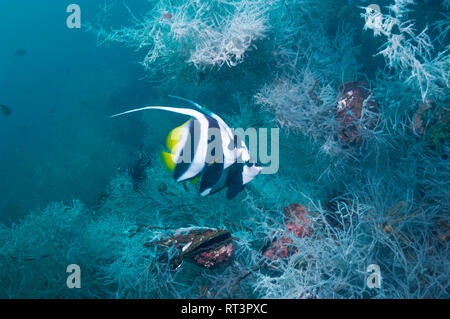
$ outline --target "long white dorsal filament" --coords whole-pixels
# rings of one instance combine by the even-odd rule
[[[194,158],[188,170],[179,177],[176,181],[182,181],[190,179],[198,175],[202,170],[205,164],[207,154],[208,138],[208,121],[204,114],[198,111],[192,109],[171,107],[159,106],[149,106],[135,109],[134,109],[111,116],[112,118],[132,113],[137,112],[148,110],[160,110],[182,114],[190,116],[194,118],[199,121],[200,125],[200,131],[199,142],[198,147],[194,155]]]

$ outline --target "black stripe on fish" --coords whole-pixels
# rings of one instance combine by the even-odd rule
[[[219,182],[224,171],[224,163],[222,162],[223,163],[218,163],[208,164],[205,169],[201,180],[199,193],[201,194],[206,190],[211,189]],[[210,193],[209,191],[208,196]]]
[[[200,130],[201,128],[200,123],[196,118],[194,120],[188,123],[189,126],[187,131],[189,135],[181,149],[179,162],[175,164],[174,179],[179,182],[180,182],[197,178],[204,173],[207,163],[206,161],[208,154],[214,155],[218,152],[213,148],[217,143],[221,143],[221,137],[216,135],[208,141],[207,145],[201,145],[200,136]],[[209,116],[201,114],[208,123],[207,127],[208,131],[212,128],[216,129],[216,133],[220,133],[220,128],[217,121]],[[195,169],[198,169],[198,165],[202,165],[202,167],[197,174],[185,179],[179,179],[185,174],[194,167],[193,164],[195,165]],[[205,158],[202,158],[202,164],[197,163],[193,163],[196,155],[200,150],[204,150],[206,148]],[[184,156],[189,146],[190,148],[190,156],[188,155]],[[210,144],[214,139],[218,139],[215,143]],[[223,150],[220,151],[223,155]]]
[[[232,199],[237,196],[239,192],[243,190],[244,187],[243,182],[242,174],[243,170],[243,164],[241,163],[237,163],[230,167],[230,171],[227,178],[226,186],[228,187],[226,197],[227,195],[227,199]]]

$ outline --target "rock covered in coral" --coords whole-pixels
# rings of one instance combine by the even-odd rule
[[[427,103],[420,102],[417,111],[415,112],[411,129],[415,135],[419,138],[425,137],[429,145],[435,150],[440,151],[442,147],[450,138],[450,112],[444,108],[440,108],[433,100],[429,99],[425,102]]]
[[[299,251],[294,247],[292,247],[293,240],[288,236],[291,232],[295,237],[299,238],[310,237],[313,233],[313,222],[305,208],[299,204],[295,203],[284,208],[286,229],[285,234],[279,239],[272,242],[269,247],[265,249],[264,256],[275,260],[286,258]]]
[[[229,262],[232,256],[234,249],[234,244],[231,242],[226,245],[221,244],[214,247],[208,248],[193,255],[192,259],[195,260],[196,264],[203,267],[210,269],[220,266]]]
[[[288,257],[294,253],[298,251],[297,250],[291,246],[293,240],[289,238],[283,237],[282,236],[279,240],[273,241],[269,247],[264,251],[264,256],[274,260],[278,260],[279,258],[283,259]]]
[[[354,146],[360,144],[361,142],[360,130],[365,126],[373,127],[376,123],[377,119],[369,115],[371,114],[378,113],[378,109],[376,101],[372,97],[371,92],[367,83],[359,81],[354,82],[348,82],[344,83],[339,87],[340,95],[336,113],[339,124],[339,139],[342,143]]]
[[[425,128],[430,120],[430,116],[428,115],[429,111],[433,108],[433,101],[430,100],[426,103],[421,102],[420,101],[418,110],[416,111],[414,115],[414,119],[412,125],[412,130],[416,135],[421,136],[425,133]]]
[[[177,269],[185,259],[199,266],[209,269],[214,269],[229,264],[232,258],[234,250],[234,245],[230,232],[220,229],[207,229],[181,229],[175,232],[173,236],[162,240],[145,244],[145,246],[157,245],[159,250],[164,252],[163,260],[168,260],[172,269]]]
[[[301,238],[306,237],[311,235],[313,231],[312,226],[313,223],[310,217],[308,217],[308,213],[304,207],[298,204],[292,204],[284,208],[285,215],[285,219],[286,227],[287,231],[292,232],[296,237]]]

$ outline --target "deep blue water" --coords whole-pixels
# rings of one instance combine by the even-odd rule
[[[70,1],[1,1],[0,6],[0,37],[2,41],[0,53],[0,88],[1,103],[11,107],[12,113],[9,118],[1,118],[0,133],[1,138],[0,151],[2,160],[0,186],[2,197],[0,208],[2,221],[14,220],[31,209],[44,206],[50,201],[66,201],[77,197],[91,202],[102,192],[123,157],[113,146],[120,147],[111,137],[112,129],[107,118],[117,105],[114,96],[120,96],[120,91],[141,76],[141,71],[134,58],[129,59],[134,53],[119,47],[109,48],[96,46],[95,35],[79,30],[66,28],[66,8]],[[81,1],[83,23],[95,16],[98,4],[94,1]],[[17,56],[17,50],[25,50],[25,54]]]

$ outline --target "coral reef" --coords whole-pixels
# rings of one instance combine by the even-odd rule
[[[434,46],[426,28],[419,33],[416,32],[413,20],[406,20],[409,10],[408,6],[416,4],[414,0],[395,0],[393,4],[388,7],[389,11],[393,15],[383,14],[377,8],[367,7],[362,15],[365,20],[365,29],[372,29],[375,36],[383,35],[387,37],[387,41],[379,53],[384,56],[389,67],[398,69],[402,78],[409,84],[413,85],[419,88],[421,95],[423,101],[432,96],[441,94],[443,89],[449,89],[448,82],[448,74],[442,74],[441,72],[449,67],[441,65],[449,62],[448,50],[439,52],[433,56]],[[398,29],[398,32],[394,32],[393,29]]]
[[[354,1],[345,1],[345,7],[336,0],[237,1],[211,0],[200,1],[163,0],[148,2],[149,9],[140,16],[126,6],[132,19],[128,27],[114,28],[109,25],[92,25],[100,44],[120,43],[144,52],[143,65],[147,71],[161,74],[168,86],[179,80],[185,70],[196,74],[197,83],[185,90],[212,108],[220,108],[226,122],[237,127],[280,127],[280,169],[276,175],[262,175],[234,200],[228,201],[221,193],[199,198],[196,183],[176,184],[156,157],[157,141],[149,149],[150,157],[140,156],[128,171],[119,171],[100,201],[91,207],[78,202],[53,204],[33,212],[13,226],[0,226],[0,297],[121,298],[446,298],[450,297],[449,223],[450,199],[449,90],[448,24],[432,16],[427,29],[411,18],[420,4],[412,0],[386,0],[383,7],[358,7]],[[79,263],[83,274],[82,289],[66,289],[66,265]],[[382,279],[380,289],[367,287],[367,267],[372,264],[380,265]],[[443,10],[448,15],[449,1],[442,1],[434,11]],[[353,11],[352,19],[342,19],[350,6]],[[371,54],[361,54],[363,45]],[[149,132],[145,139],[151,140],[155,137]]]
[[[118,42],[147,52],[142,63],[147,69],[152,69],[154,63],[158,62],[168,68],[180,59],[184,62],[192,64],[199,69],[210,67],[234,66],[242,62],[247,51],[254,46],[255,42],[265,37],[268,27],[265,14],[273,1],[222,1],[210,0],[201,2],[193,0],[186,1],[174,0],[159,1],[143,18],[137,18],[127,6],[133,18],[134,25],[117,29],[105,30],[103,25],[101,28],[91,27],[98,35],[99,44]]]

